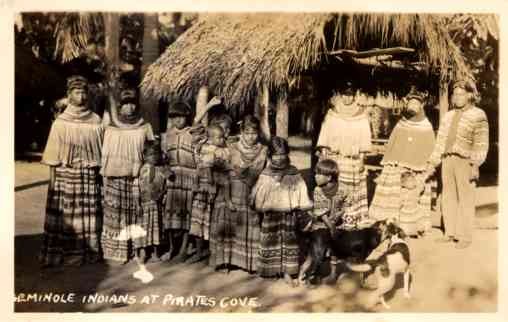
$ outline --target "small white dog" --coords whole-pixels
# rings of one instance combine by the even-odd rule
[[[388,223],[385,231],[390,242],[386,250],[379,258],[372,260],[368,260],[363,264],[346,264],[352,272],[360,272],[364,273],[373,271],[378,280],[378,286],[376,290],[370,291],[367,294],[369,306],[374,306],[380,303],[387,309],[391,307],[385,302],[384,295],[394,288],[396,280],[397,274],[404,274],[404,296],[410,299],[410,290],[409,286],[410,278],[410,252],[409,247],[405,239],[406,237],[403,231],[393,223]]]

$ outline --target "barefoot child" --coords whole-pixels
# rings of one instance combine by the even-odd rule
[[[137,259],[142,263],[146,262],[148,250],[151,252],[151,256],[155,258],[157,256],[156,247],[160,245],[162,229],[161,225],[162,205],[162,199],[166,189],[166,183],[171,174],[169,170],[161,164],[162,158],[159,141],[147,141],[145,145],[143,153],[144,163],[140,170],[139,184],[140,188],[141,209],[136,219],[136,225],[140,226],[146,233],[145,235],[135,239],[134,243],[136,250]]]
[[[140,190],[141,208],[136,217],[136,225],[141,228],[142,233],[133,240],[135,251],[135,257],[139,270],[133,274],[134,278],[140,279],[144,283],[148,283],[153,279],[153,275],[146,269],[145,264],[149,250],[153,259],[157,257],[157,248],[160,244],[161,238],[161,228],[162,198],[165,192],[166,186],[166,182],[171,174],[166,167],[161,165],[162,158],[159,141],[155,140],[146,142],[144,147],[143,154],[144,163],[140,170],[139,183]]]
[[[339,175],[337,163],[330,159],[323,159],[318,162],[315,169],[315,177],[316,187],[313,194],[314,203],[314,207],[312,211],[313,220],[311,228],[311,233],[310,266],[304,271],[304,278],[318,277],[316,275],[319,271],[320,267],[323,263],[326,252],[330,245],[330,241],[336,233],[336,226],[340,223],[343,212],[346,199],[345,195],[339,192],[338,175]],[[331,278],[335,278],[336,272],[336,265],[337,259],[332,248],[331,273]]]
[[[163,148],[167,158],[167,164],[169,168],[174,174],[174,181],[168,182],[165,200],[165,209],[163,217],[164,230],[170,245],[170,251],[162,258],[176,263],[185,261],[187,254],[188,234],[190,227],[190,219],[192,207],[193,195],[193,188],[196,178],[196,166],[194,150],[194,138],[190,124],[191,109],[188,104],[181,102],[176,102],[171,105],[168,112],[169,126]],[[177,254],[172,260],[171,258],[172,248],[176,243],[181,236],[181,244]]]
[[[312,203],[308,197],[306,184],[296,168],[290,164],[288,143],[284,138],[274,137],[270,144],[270,164],[261,174],[251,193],[250,197],[255,209],[262,214],[259,259],[257,270],[259,275],[263,277],[271,277],[283,275],[286,282],[292,286],[296,286],[297,282],[294,278],[298,274],[299,248],[296,236],[297,215],[301,211],[306,211],[312,209]]]

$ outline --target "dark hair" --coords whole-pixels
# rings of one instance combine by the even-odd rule
[[[70,76],[67,80],[67,91],[69,92],[73,90],[74,89],[81,89],[88,90],[88,80],[84,77],[80,75],[72,75],[74,76]]]
[[[158,140],[149,140],[144,142],[143,153],[144,156],[151,155],[156,155],[159,160],[162,156],[161,146]]]
[[[170,105],[168,109],[168,117],[171,118],[181,116],[186,117],[190,117],[191,113],[191,109],[189,105],[186,103],[182,101],[177,101]]]
[[[217,124],[210,124],[207,128],[207,133],[209,133],[213,131],[217,131],[221,133],[222,137],[225,134],[223,128]]]
[[[480,100],[479,92],[473,79],[471,79],[467,78],[467,79],[456,80],[452,85],[452,92],[457,88],[461,88],[472,95],[471,102],[476,103],[478,103]]]
[[[230,115],[229,115],[225,113],[222,113],[215,116],[210,120],[209,124],[212,125],[216,125],[220,124],[227,123],[228,126],[231,127],[233,121]]]
[[[279,155],[283,154],[288,155],[290,151],[288,143],[284,138],[278,137],[276,136],[271,139],[270,144],[269,150],[270,152],[270,156],[275,155]]]
[[[260,130],[260,124],[258,119],[252,115],[250,114],[249,114],[244,117],[242,122],[241,124],[241,128],[240,128],[242,132],[247,128],[248,128],[254,129],[258,131]]]
[[[334,160],[328,159],[325,159],[321,160],[316,164],[315,173],[332,177],[332,181],[337,181],[338,179],[339,172],[337,164]]]

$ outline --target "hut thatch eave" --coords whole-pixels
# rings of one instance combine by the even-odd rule
[[[439,15],[402,14],[341,14],[335,13],[289,14],[271,14],[214,14],[206,16],[177,39],[149,69],[142,82],[143,95],[165,98],[193,99],[201,86],[207,86],[214,94],[224,96],[228,105],[241,106],[250,103],[264,85],[273,88],[286,87],[294,76],[327,63],[329,51],[340,49],[360,49],[383,48],[393,46],[404,46],[416,49],[420,60],[425,62],[431,70],[438,71],[442,81],[471,75],[460,52],[449,36]]]

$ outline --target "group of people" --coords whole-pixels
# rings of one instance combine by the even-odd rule
[[[430,182],[436,166],[443,162],[443,211],[446,236],[444,242],[458,240],[459,249],[471,244],[475,182],[478,178],[478,167],[485,159],[488,148],[488,126],[484,111],[473,105],[475,89],[471,82],[459,81],[454,84],[452,102],[456,108],[447,113],[440,126],[436,141],[432,127],[424,114],[425,96],[413,91],[406,97],[407,105],[404,116],[391,134],[382,163],[383,169],[376,181],[376,192],[369,208],[367,200],[365,157],[371,148],[371,129],[365,112],[356,102],[356,90],[348,83],[330,98],[331,107],[322,125],[317,146],[319,161],[313,170],[317,186],[311,194],[298,170],[290,163],[288,141],[277,136],[264,143],[260,138],[260,123],[253,115],[246,115],[241,122],[239,135],[231,136],[233,121],[227,113],[217,114],[205,122],[202,114],[191,120],[192,108],[184,102],[171,102],[168,113],[168,129],[160,139],[153,134],[151,126],[141,117],[135,89],[121,90],[118,109],[113,103],[110,114],[102,120],[86,106],[88,81],[79,75],[68,79],[67,107],[53,123],[42,161],[51,168],[43,242],[40,258],[44,267],[76,262],[81,264],[107,260],[125,263],[134,258],[140,265],[150,258],[175,263],[193,263],[208,258],[212,268],[228,271],[234,267],[265,277],[281,277],[294,286],[301,255],[300,233],[309,231],[324,235],[343,230],[354,230],[379,220],[394,218],[408,235],[418,235],[430,230]],[[219,99],[213,98],[204,110],[222,103]],[[311,215],[312,221],[301,224],[302,214]],[[189,243],[194,244],[194,254],[188,256]]]

